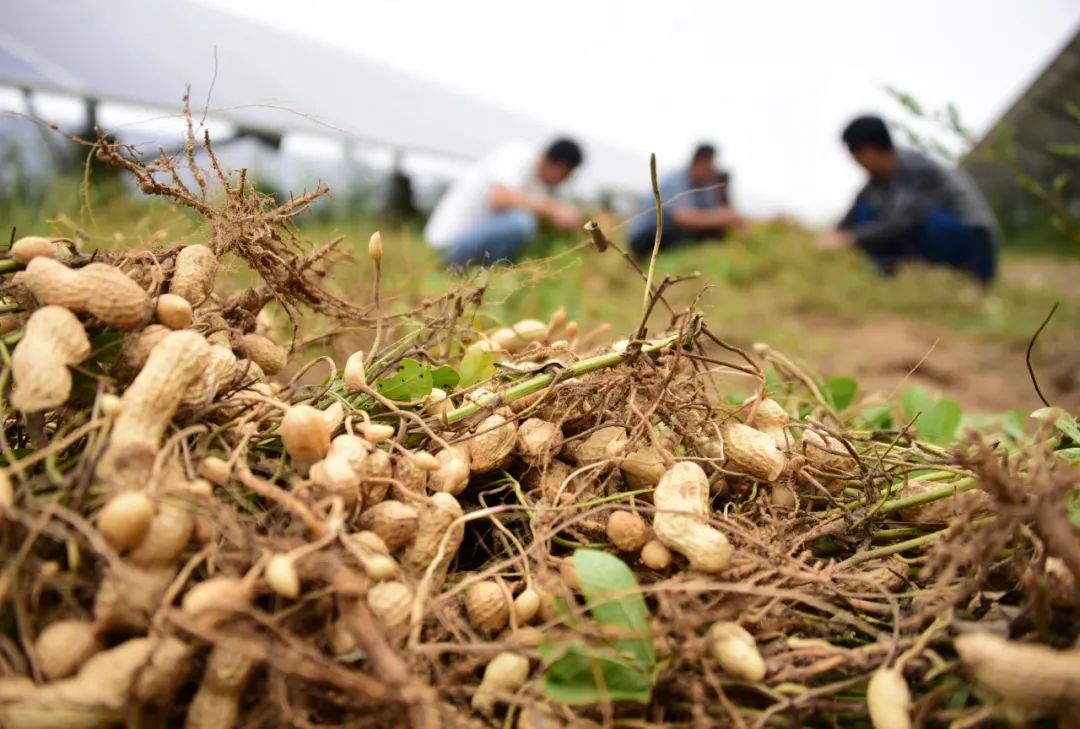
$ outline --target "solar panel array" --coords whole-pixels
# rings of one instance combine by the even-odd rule
[[[540,140],[554,132],[547,125],[362,57],[326,47],[312,41],[189,2],[157,0],[33,0],[0,0],[0,84],[64,92],[101,100],[177,109],[185,86],[191,84],[192,106],[202,106],[212,85],[211,111],[245,127],[274,132],[302,131],[398,149],[466,158],[481,156],[497,141],[515,138]],[[645,178],[647,159],[593,140],[586,140],[589,163],[583,174],[587,187],[638,188]]]

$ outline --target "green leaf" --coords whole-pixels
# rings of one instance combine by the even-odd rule
[[[1063,459],[1073,464],[1080,462],[1080,447],[1071,447],[1054,451],[1054,455]]]
[[[1001,423],[1002,431],[1013,440],[1019,442],[1024,438],[1023,417],[1021,412],[1017,410],[1012,410],[1005,413],[1002,417]]]
[[[491,352],[478,349],[469,349],[463,357],[459,369],[459,385],[463,388],[468,388],[491,377],[495,371],[495,357]]]
[[[449,391],[458,385],[460,378],[456,370],[448,365],[444,365],[437,368],[432,371],[432,381],[433,387]]]
[[[401,361],[398,371],[392,376],[378,379],[375,384],[376,390],[388,399],[401,402],[411,402],[420,400],[430,394],[433,386],[432,370],[412,358],[406,358]]]
[[[842,411],[849,407],[854,400],[858,388],[857,383],[852,377],[835,377],[828,380],[824,383],[824,393],[827,399],[836,411]]]
[[[1050,153],[1060,156],[1071,157],[1080,157],[1080,144],[1056,143],[1047,144],[1047,148]]]
[[[574,564],[590,616],[611,636],[600,645],[585,645],[581,642],[563,643],[542,643],[538,648],[547,667],[545,673],[545,691],[551,699],[567,704],[591,704],[607,700],[649,703],[654,682],[656,663],[646,604],[632,571],[618,558],[599,550],[579,549],[574,552]]]
[[[1055,428],[1075,443],[1080,445],[1080,426],[1078,426],[1076,420],[1066,411],[1060,408],[1052,407],[1043,407],[1031,413],[1031,417],[1040,421],[1052,423]]]
[[[958,403],[949,399],[941,399],[926,413],[920,419],[917,424],[917,429],[921,437],[937,445],[946,445],[951,442],[961,421],[963,413]]]
[[[577,549],[574,554],[574,564],[589,611],[595,620],[603,626],[614,627],[628,637],[610,641],[621,652],[628,654],[645,666],[652,666],[655,661],[647,608],[633,573],[622,560],[605,552],[588,549]]]
[[[856,424],[862,429],[875,430],[882,430],[891,428],[893,424],[893,409],[891,405],[887,403],[878,403],[864,406],[855,420]]]
[[[934,406],[934,396],[925,388],[918,385],[910,385],[905,388],[901,394],[901,405],[905,416],[908,421],[914,420],[917,415],[921,417],[930,411]]]
[[[653,677],[649,671],[631,662],[598,654],[575,642],[567,648],[559,645],[541,644],[538,649],[543,661],[548,664],[545,674],[544,691],[550,699],[569,705],[595,704],[604,701],[632,701],[645,704],[651,700]]]

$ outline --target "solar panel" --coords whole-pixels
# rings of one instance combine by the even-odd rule
[[[262,130],[315,132],[369,144],[468,158],[484,155],[497,142],[513,138],[541,140],[553,131],[543,124],[375,62],[193,3],[120,0],[101,3],[84,0],[0,0],[4,26],[0,28],[0,84],[64,91],[98,99],[177,109],[186,84],[192,85],[192,107],[202,107],[213,83],[210,107],[231,121]],[[586,140],[589,162],[582,174],[586,185],[626,189],[628,179],[634,187],[644,178],[647,160],[602,143]]]

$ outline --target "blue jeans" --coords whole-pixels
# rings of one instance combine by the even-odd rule
[[[879,269],[886,275],[893,275],[899,263],[907,259],[919,259],[931,263],[956,268],[970,273],[983,283],[989,283],[995,276],[997,264],[997,252],[985,229],[968,226],[953,212],[944,208],[938,208],[930,213],[920,226],[884,241],[876,241],[872,247],[863,249]],[[865,203],[859,203],[852,220],[857,229],[859,223],[874,221],[877,217],[876,209]]]
[[[514,261],[536,234],[538,225],[535,215],[526,210],[514,209],[493,214],[457,238],[447,250],[444,256],[445,264],[452,266],[465,266],[471,263],[484,264],[504,260]]]

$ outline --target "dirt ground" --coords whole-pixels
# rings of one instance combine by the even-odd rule
[[[880,392],[887,395],[910,383],[920,384],[955,399],[968,411],[995,412],[1013,409],[1029,412],[1041,406],[1026,368],[1024,346],[1003,347],[1001,343],[934,329],[923,324],[897,318],[862,325],[819,318],[808,323],[818,336],[831,342],[819,361],[822,371],[831,374],[850,374],[856,377],[865,392]],[[1050,403],[1076,411],[1080,406],[1080,343],[1067,332],[1040,338],[1033,358],[1040,386]]]

